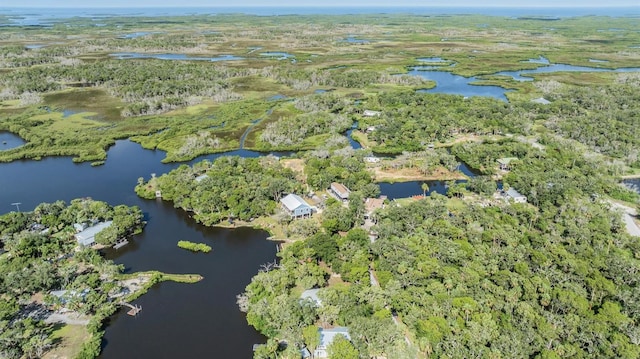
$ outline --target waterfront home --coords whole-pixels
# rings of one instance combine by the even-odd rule
[[[312,207],[303,199],[299,196],[295,194],[289,194],[280,200],[283,208],[292,218],[309,218],[312,213]]]
[[[327,358],[328,356],[327,349],[334,340],[338,335],[343,335],[346,339],[351,340],[348,329],[347,327],[334,327],[336,328],[327,329],[319,328],[320,338],[320,342],[314,352],[314,358]]]
[[[330,188],[331,192],[339,199],[343,201],[347,201],[349,197],[350,193],[350,191],[347,187],[342,184],[336,182],[332,182],[334,183],[331,183]]]
[[[511,169],[512,165],[513,162],[518,160],[518,158],[512,157],[509,157],[505,158],[501,158],[497,159],[498,165],[499,165],[499,169],[504,171],[508,171]]]
[[[513,188],[509,188],[505,193],[505,198],[507,201],[511,201],[515,203],[526,203],[527,201],[527,197],[521,194],[516,190]]]
[[[102,222],[95,225],[87,228],[75,234],[75,237],[79,244],[83,246],[92,246],[95,242],[95,236],[103,230],[111,226],[113,221],[105,221],[107,222]]]

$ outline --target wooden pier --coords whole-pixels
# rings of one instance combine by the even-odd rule
[[[125,302],[120,302],[119,304],[127,307],[131,309],[128,311],[127,312],[128,315],[133,316],[137,316],[137,315],[142,309],[142,307],[138,305],[135,305],[135,306],[129,303]]]

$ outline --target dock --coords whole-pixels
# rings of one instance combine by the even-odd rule
[[[128,315],[133,316],[137,316],[137,315],[142,309],[142,307],[138,305],[135,305],[135,306],[129,303],[125,302],[120,302],[119,304],[127,307],[131,309],[128,311],[127,312]]]
[[[114,244],[113,248],[117,250],[118,249],[128,244],[129,242],[130,241],[126,240],[127,239],[119,241]]]

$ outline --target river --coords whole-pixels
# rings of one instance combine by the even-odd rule
[[[242,291],[262,264],[275,260],[275,243],[265,240],[268,234],[263,231],[246,228],[230,229],[210,228],[197,224],[184,211],[175,209],[168,202],[143,200],[137,197],[133,190],[138,177],[166,173],[180,164],[161,164],[164,152],[145,150],[133,142],[122,140],[109,149],[105,166],[93,167],[88,163],[74,164],[69,157],[52,157],[37,161],[17,161],[0,165],[0,214],[17,209],[11,203],[19,203],[20,210],[32,210],[38,203],[85,197],[106,201],[112,204],[138,205],[145,214],[148,223],[141,235],[135,236],[129,245],[117,251],[107,251],[105,256],[125,266],[127,272],[153,269],[173,273],[196,273],[204,276],[204,280],[196,284],[161,283],[136,301],[144,308],[137,318],[127,316],[123,311],[112,317],[106,331],[102,358],[196,358],[201,357],[252,358],[252,343],[264,343],[266,339],[249,326],[235,303],[235,296]],[[182,239],[208,243],[214,250],[207,254],[189,252],[178,248],[176,242]],[[260,154],[249,151],[233,151],[252,157]],[[204,157],[212,159],[221,155],[211,155]]]

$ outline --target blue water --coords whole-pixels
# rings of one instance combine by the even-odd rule
[[[411,182],[379,183],[381,195],[387,196],[389,200],[412,197],[413,196],[420,196],[424,193],[421,186],[424,182],[428,184],[429,188],[427,195],[435,192],[444,195],[446,195],[448,188],[445,181],[409,181]],[[461,180],[455,182],[457,183],[466,182]]]
[[[427,63],[437,63],[450,62],[439,57],[428,57],[426,58],[418,58],[417,61]]]
[[[145,53],[126,52],[114,53],[109,55],[118,59],[149,59],[172,60],[204,61],[212,61],[210,62],[224,61],[241,60],[245,58],[232,55],[222,55],[215,57],[199,57],[191,56],[184,54],[171,54],[167,53],[163,54],[149,54]]]
[[[369,44],[370,42],[369,40],[361,39],[359,39],[353,36],[350,36],[343,40],[343,42],[357,44]]]
[[[0,131],[0,151],[6,150],[18,147],[26,143],[22,138],[15,134],[7,131]]]
[[[496,98],[507,102],[506,93],[510,91],[498,86],[474,85],[470,84],[479,80],[475,77],[465,77],[448,72],[442,71],[436,71],[422,70],[419,68],[414,68],[407,74],[421,77],[436,82],[436,87],[431,89],[419,90],[419,92],[453,94],[467,97],[476,96],[486,96]]]
[[[121,39],[133,39],[150,35],[154,34],[158,34],[160,32],[133,32],[135,33],[124,34],[118,37]]]
[[[564,72],[639,72],[640,68],[624,68],[612,69],[570,65],[560,64],[551,64],[551,65],[539,67],[535,69],[515,71],[505,71],[496,73],[495,75],[500,75],[512,77],[515,81],[533,81],[533,78],[526,75],[530,74]]]
[[[523,61],[521,62],[530,63],[543,64],[547,65],[550,64],[550,61],[546,58],[542,56],[537,57],[539,58],[534,58]]]

